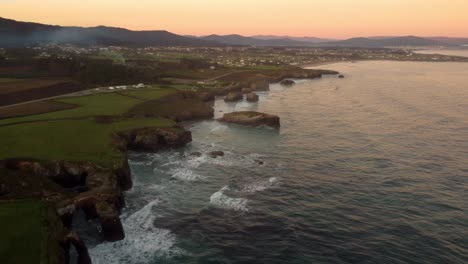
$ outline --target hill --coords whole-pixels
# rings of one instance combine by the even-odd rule
[[[251,37],[247,37],[233,34],[234,35],[212,35],[201,37],[202,39],[222,43],[228,45],[234,45],[257,46],[310,46],[310,43],[302,41],[293,40],[288,38],[264,39],[260,39]]]
[[[106,46],[114,45],[129,46],[219,46],[221,44],[201,39],[191,38],[178,35],[163,30],[149,31],[133,31],[121,28],[109,27],[102,26],[86,28],[82,27],[66,27],[47,25],[37,23],[21,22],[9,19],[0,18],[0,47],[19,47],[37,44],[46,44],[50,43],[65,44],[71,44],[83,46],[99,45]]]
[[[267,40],[287,39],[298,41],[314,43],[319,43],[326,42],[337,41],[333,39],[328,39],[313,37],[298,37],[286,36],[266,35],[256,35],[254,36],[250,36],[253,38]]]
[[[386,47],[409,46],[446,46],[449,44],[438,41],[414,36],[402,36],[404,37],[372,38],[353,38],[345,40],[332,42],[320,43],[321,46],[350,47],[364,47],[371,48]]]

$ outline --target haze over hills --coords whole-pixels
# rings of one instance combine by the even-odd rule
[[[132,46],[136,47],[153,46],[254,46],[260,47],[265,46],[276,47],[280,46],[301,47],[360,47],[371,48],[405,46],[423,47],[438,46],[459,46],[468,44],[468,38],[431,37],[427,38],[414,36],[354,38],[343,40],[332,40],[313,37],[299,37],[264,35],[259,35],[252,37],[248,37],[234,34],[230,35],[212,35],[200,37],[178,35],[164,30],[144,31],[134,31],[122,28],[101,26],[95,27],[66,27],[25,22],[21,22],[9,19],[0,18],[0,47],[20,47],[38,44],[47,44],[51,43],[62,44],[70,44],[84,46],[98,45],[103,46]]]
[[[88,28],[80,27],[66,27],[47,25],[36,23],[20,22],[9,19],[0,18],[0,47],[18,47],[31,45],[40,43],[45,44],[49,43],[66,44],[83,45],[87,46],[92,45],[101,45],[106,46],[111,45],[134,46],[218,46],[221,44],[200,39],[184,37],[163,30],[151,31],[133,31],[121,28],[108,27],[102,26]]]
[[[320,44],[326,46],[347,47],[363,47],[372,48],[385,47],[408,46],[422,47],[427,46],[451,46],[451,44],[425,38],[413,36],[403,36],[401,37],[377,37],[365,38],[361,37],[357,38],[353,38],[345,40],[322,43]]]
[[[229,45],[235,45],[258,46],[309,46],[310,43],[302,41],[293,40],[288,38],[261,39],[258,38],[241,36],[242,35],[231,34],[233,35],[212,35],[201,37],[201,39],[212,41]]]
[[[300,37],[286,36],[266,35],[256,35],[254,36],[250,36],[253,38],[267,40],[284,39],[288,39],[298,41],[316,43],[329,42],[334,41],[338,41],[335,39],[329,39],[314,37]]]

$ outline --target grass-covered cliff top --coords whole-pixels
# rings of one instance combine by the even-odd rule
[[[59,103],[69,105],[67,109],[45,113],[34,114],[21,117],[8,118],[0,120],[0,159],[17,158],[24,158],[46,160],[89,161],[102,166],[111,167],[122,160],[124,154],[113,149],[111,133],[146,127],[171,127],[176,124],[173,120],[161,118],[128,118],[124,115],[131,109],[141,104],[175,93],[177,89],[169,88],[150,87],[138,90],[128,90],[116,92],[94,94],[85,96],[68,97],[49,101],[44,101],[21,106],[21,108],[34,108],[35,104],[47,105],[48,103],[52,105]],[[100,117],[111,118],[109,122],[100,122]]]
[[[4,202],[0,202],[0,225],[1,229],[0,250],[0,263],[46,263],[55,264],[59,257],[57,257],[61,252],[57,239],[64,235],[59,233],[62,232],[60,219],[56,216],[55,211],[43,202],[36,200]]]

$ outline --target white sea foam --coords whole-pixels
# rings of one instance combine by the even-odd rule
[[[164,229],[155,228],[153,224],[156,217],[153,212],[153,207],[160,202],[156,200],[151,202],[138,211],[124,219],[123,223],[126,235],[124,240],[112,243],[103,243],[89,250],[94,264],[121,263],[139,264],[150,263],[157,257],[169,257],[184,254],[182,250],[174,246],[176,239],[175,235],[168,230]]]
[[[250,193],[267,190],[268,189],[274,186],[278,183],[278,179],[276,177],[272,177],[265,181],[258,181],[244,185],[241,189],[241,191],[246,192],[250,192]]]
[[[232,198],[224,194],[225,191],[228,190],[228,186],[225,186],[219,191],[211,195],[210,199],[210,203],[215,206],[222,208],[229,209],[237,211],[248,211],[248,209],[247,204],[248,200],[244,198]]]
[[[192,170],[187,168],[179,168],[171,170],[172,178],[185,181],[195,181],[199,179],[203,179],[204,177],[196,173]]]

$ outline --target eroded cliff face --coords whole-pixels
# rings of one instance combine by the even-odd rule
[[[131,173],[126,154],[123,159],[112,168],[105,168],[89,162],[59,161],[47,161],[20,159],[8,159],[0,162],[1,168],[21,174],[26,174],[50,180],[63,188],[59,191],[49,191],[46,186],[39,195],[42,200],[49,201],[56,205],[57,211],[66,230],[71,230],[73,216],[78,210],[82,210],[86,215],[87,219],[98,219],[101,226],[102,236],[106,241],[116,241],[124,238],[125,234],[120,218],[121,210],[125,205],[123,192],[132,187]],[[157,152],[165,149],[180,148],[192,141],[191,132],[179,127],[167,128],[153,128],[149,127],[113,134],[113,148],[124,153],[128,151]],[[67,235],[61,239],[65,249],[71,245],[75,246],[83,256],[79,255],[79,259],[88,260],[86,247],[77,234],[69,231]]]

